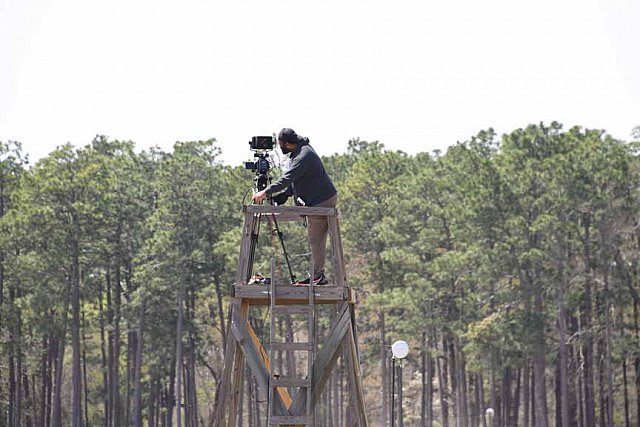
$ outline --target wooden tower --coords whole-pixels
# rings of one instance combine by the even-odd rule
[[[356,301],[355,291],[347,286],[337,210],[333,208],[251,205],[243,207],[244,223],[239,260],[229,317],[229,337],[225,351],[224,370],[216,404],[215,426],[235,427],[238,421],[244,371],[246,362],[258,386],[258,392],[268,403],[267,426],[287,425],[314,426],[320,422],[315,409],[338,358],[342,356],[343,365],[346,369],[352,405],[350,413],[355,426],[368,427],[364,404],[364,396],[360,368],[354,305]],[[299,221],[309,216],[324,216],[328,219],[333,271],[331,282],[325,286],[303,285],[292,285],[290,280],[276,278],[275,263],[272,259],[270,280],[265,280],[260,284],[252,284],[253,259],[261,221],[295,221]],[[306,331],[301,341],[284,340],[276,336],[275,327],[278,316],[300,315],[306,324]],[[288,377],[276,370],[274,361],[276,352],[292,352],[303,353],[307,372]],[[251,306],[261,306],[270,310],[269,342],[263,345],[250,324],[250,310]],[[319,342],[316,332],[320,304],[333,304],[336,310],[324,342]],[[312,260],[309,272],[313,272]]]

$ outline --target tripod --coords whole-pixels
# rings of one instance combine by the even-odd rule
[[[283,234],[279,227],[275,214],[271,214],[271,219],[273,220],[274,230],[280,242],[284,255],[290,278],[291,284],[296,283],[296,278],[292,271],[291,265],[284,241]],[[252,273],[252,269],[257,241],[259,236],[260,218],[263,215],[258,213],[258,220],[255,227],[252,231],[252,238],[249,258],[250,268],[248,280]],[[255,179],[257,191],[263,191],[267,186],[267,182],[271,180],[264,174],[258,174]],[[273,204],[272,198],[268,198],[269,203]]]

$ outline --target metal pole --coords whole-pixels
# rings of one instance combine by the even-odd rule
[[[399,402],[398,406],[399,416],[399,427],[404,427],[403,412],[403,405],[402,407],[403,399],[403,359],[401,359],[399,364],[398,371],[399,369],[398,378],[399,383],[398,386],[398,398]]]
[[[392,357],[392,379],[391,412],[391,427],[395,427],[395,361],[396,361],[395,357]]]

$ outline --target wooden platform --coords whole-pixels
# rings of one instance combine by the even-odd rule
[[[314,299],[316,304],[335,304],[341,302],[346,302],[350,304],[356,304],[356,291],[349,287],[327,286],[314,286]],[[246,301],[252,305],[269,305],[271,296],[270,286],[262,285],[234,285],[233,290],[233,296]],[[275,287],[278,304],[307,304],[309,296],[309,287],[296,285],[280,285]]]

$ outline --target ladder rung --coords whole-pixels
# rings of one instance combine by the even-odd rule
[[[312,343],[304,342],[280,342],[276,343],[271,343],[271,349],[277,351],[311,351],[315,348]]]
[[[291,314],[296,314],[311,315],[313,311],[313,305],[277,305],[273,307],[273,314],[278,314],[282,315]]]
[[[287,425],[308,425],[312,423],[311,417],[307,416],[270,416],[269,418],[268,425],[272,426]]]
[[[270,387],[311,387],[311,380],[307,378],[300,378],[278,377],[272,377]]]

